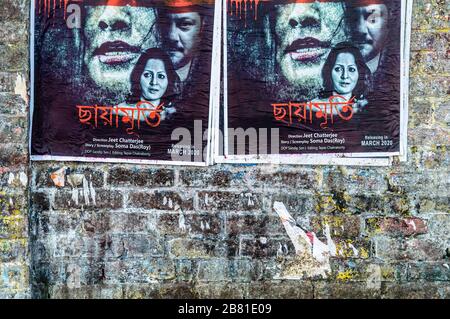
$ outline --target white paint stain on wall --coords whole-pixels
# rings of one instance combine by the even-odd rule
[[[183,213],[181,209],[179,211],[179,217],[178,222],[180,230],[184,232],[185,230],[186,232],[186,227],[184,214]]]
[[[24,172],[20,172],[19,175],[19,179],[21,183],[23,186],[27,186],[28,181],[28,177]]]
[[[23,105],[22,110],[23,111],[24,111],[26,106],[28,103],[28,96],[27,89],[26,78],[21,74],[17,74],[17,77],[15,83],[14,94],[20,95],[21,97],[25,102]]]
[[[282,202],[275,202],[273,208],[280,218],[283,225],[295,249],[297,258],[285,270],[277,277],[281,279],[302,279],[306,277],[310,277],[321,276],[325,279],[331,271],[329,258],[336,255],[336,246],[331,238],[329,225],[325,225],[324,233],[327,239],[326,243],[321,242],[315,233],[306,231],[296,223],[295,219],[291,216]]]

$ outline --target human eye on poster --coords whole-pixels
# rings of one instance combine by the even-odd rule
[[[220,42],[213,46],[213,41],[220,40],[220,29],[214,28],[216,18],[220,17],[220,3],[216,6],[214,0],[171,1],[137,0],[33,0],[31,24],[32,32],[31,55],[32,81],[32,135],[30,147],[32,160],[62,160],[207,165],[210,159],[210,105],[215,94],[211,79],[211,69],[220,50]]]
[[[385,0],[314,1],[308,0],[256,1],[224,0],[223,23],[223,84],[224,92],[217,122],[221,129],[215,138],[216,162],[245,162],[388,165],[395,155],[405,160],[406,147],[409,31],[412,1]]]

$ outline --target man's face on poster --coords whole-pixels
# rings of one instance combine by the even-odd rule
[[[354,8],[351,14],[351,27],[353,39],[359,47],[362,54],[366,61],[369,61],[377,56],[382,50],[385,44],[388,34],[388,10],[386,4],[369,4],[371,5],[361,6]]]
[[[315,98],[322,85],[321,71],[332,45],[345,39],[345,31],[342,27],[342,23],[344,16],[344,8],[342,2],[315,2],[313,3],[295,3],[280,5],[276,6],[275,29],[276,51],[276,59],[278,70],[288,83],[291,91],[297,91],[307,98]]]
[[[202,25],[202,20],[201,15],[197,12],[169,12],[167,18],[162,27],[165,29],[165,45],[167,50],[174,65],[175,69],[179,69],[189,63],[193,58],[197,52],[201,37]]]
[[[86,19],[84,27],[84,32],[86,49],[84,61],[89,76],[97,85],[112,92],[128,92],[130,85],[129,80],[131,72],[141,52],[151,47],[155,47],[157,43],[155,33],[156,13],[154,8],[146,6],[140,6],[140,0],[113,0],[101,2],[104,5],[86,5]]]

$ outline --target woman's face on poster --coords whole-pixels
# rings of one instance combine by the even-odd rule
[[[129,88],[129,78],[132,70],[143,50],[157,45],[157,37],[155,29],[156,17],[155,8],[148,6],[144,6],[138,1],[128,1],[122,0],[119,5],[114,4],[118,1],[105,1],[106,5],[98,5],[86,6],[86,19],[84,27],[84,32],[86,51],[84,61],[89,77],[100,87],[113,92],[127,92]]]
[[[359,74],[354,55],[346,52],[344,53],[338,53],[337,57],[331,73],[332,80],[335,92],[339,94],[351,94],[356,86],[359,78]]]
[[[140,78],[140,84],[142,92],[142,98],[148,101],[156,101],[161,99],[164,95],[168,87],[168,79],[166,69],[163,61],[158,59],[151,59],[147,61],[147,62],[143,72]]]

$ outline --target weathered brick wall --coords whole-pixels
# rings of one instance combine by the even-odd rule
[[[18,74],[25,74],[27,50],[26,34],[20,34],[27,24],[22,18],[27,16],[26,1],[6,0],[7,18],[2,20],[0,51],[2,55],[0,104],[2,127],[2,179],[3,196],[13,198],[13,211],[2,204],[0,240],[10,246],[0,250],[0,296],[26,296],[29,281],[33,297],[49,298],[64,297],[90,298],[227,297],[317,298],[343,297],[417,297],[450,298],[450,266],[449,143],[450,139],[449,56],[449,8],[445,0],[415,0],[411,49],[410,121],[408,134],[409,154],[407,163],[395,163],[392,167],[374,168],[255,165],[218,165],[206,168],[165,167],[125,165],[61,163],[32,163],[30,179],[31,198],[29,240],[26,236],[26,179],[19,173],[26,172],[25,150],[26,108],[20,97]],[[300,225],[313,230],[323,239],[323,226],[328,223],[338,254],[330,259],[331,271],[327,278],[277,279],[283,270],[288,274],[315,265],[309,260],[297,260],[292,243],[273,208],[274,201],[282,201]],[[66,167],[64,188],[55,186],[49,175],[62,167]],[[13,216],[19,228],[11,229],[4,216]],[[27,241],[30,246],[30,280],[27,276]],[[3,269],[10,269],[7,278]]]
[[[28,64],[28,1],[22,0],[1,1],[0,18],[0,210],[0,298],[24,298],[30,295],[29,277],[28,230],[28,178],[29,172],[27,143],[28,119],[28,103],[27,90],[29,65]]]

